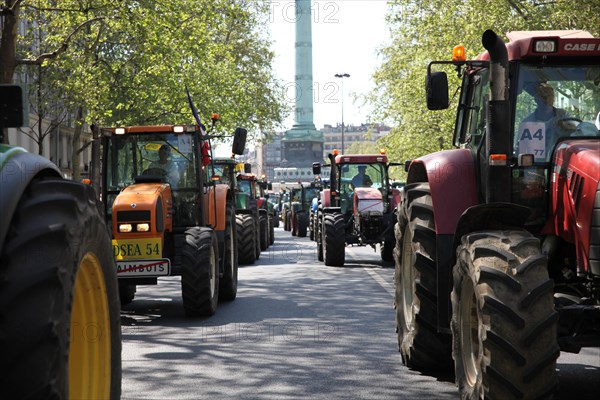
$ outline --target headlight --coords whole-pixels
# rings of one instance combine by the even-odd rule
[[[119,232],[126,233],[128,233],[132,231],[132,225],[130,224],[119,224]]]
[[[150,226],[149,223],[138,223],[136,226],[137,233],[138,232],[147,232],[150,230]]]

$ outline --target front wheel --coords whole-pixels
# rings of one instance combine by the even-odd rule
[[[539,241],[526,231],[492,231],[472,233],[464,236],[457,252],[457,263],[453,270],[454,288],[452,295],[452,312],[453,351],[456,379],[461,399],[495,398],[502,399],[528,399],[549,398],[557,385],[556,362],[559,352],[557,337],[558,314],[554,311],[553,296],[553,281],[548,277],[546,257],[541,253]]]
[[[10,227],[0,255],[0,315],[1,356],[0,361],[0,399],[28,398],[119,398],[121,389],[121,336],[119,294],[110,238],[103,218],[95,200],[95,193],[91,187],[60,179],[32,181],[24,193],[10,222]]]
[[[325,214],[323,220],[323,237],[322,241],[323,249],[323,256],[325,265],[330,266],[343,266],[345,261],[345,226],[344,215],[337,213]]]
[[[213,315],[217,309],[219,286],[218,253],[218,244],[216,234],[211,228],[199,227],[187,228],[185,235],[185,241],[182,248],[182,274],[181,279],[183,303],[185,313],[187,317],[208,316]]]
[[[226,301],[230,301],[235,299],[237,295],[238,273],[238,259],[237,236],[237,232],[235,212],[234,206],[231,204],[227,204],[226,213],[226,224],[224,236],[224,243],[223,272],[222,279],[220,279],[219,298]]]

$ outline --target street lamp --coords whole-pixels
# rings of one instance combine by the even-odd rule
[[[341,103],[342,113],[341,115],[342,119],[341,124],[342,122],[341,137],[342,142],[341,149],[341,154],[344,154],[344,103],[343,78],[351,77],[348,73],[344,73],[342,74],[335,74],[334,76],[337,78],[341,78]]]

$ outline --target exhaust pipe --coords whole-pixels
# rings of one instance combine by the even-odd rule
[[[493,30],[486,30],[482,37],[482,43],[490,56],[490,74],[491,96],[488,106],[488,113],[486,143],[486,159],[484,163],[487,172],[485,176],[487,181],[483,182],[486,203],[503,202],[510,202],[511,175],[509,166],[489,166],[489,154],[506,154],[509,160],[511,156],[510,106],[508,88],[508,55],[505,43]]]

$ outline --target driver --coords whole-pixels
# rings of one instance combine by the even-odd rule
[[[366,165],[359,165],[358,168],[358,173],[352,179],[351,183],[353,188],[360,187],[370,187],[373,183],[370,177],[365,173],[366,169]]]
[[[546,126],[546,148],[549,149],[554,145],[559,137],[567,131],[574,131],[576,126],[572,126],[569,122],[562,120],[570,117],[564,109],[554,107],[555,96],[553,87],[547,83],[543,82],[536,86],[533,94],[537,107],[533,112],[522,121],[525,122],[544,122]]]
[[[156,168],[161,169],[165,172],[168,182],[172,184],[179,182],[179,171],[177,166],[174,161],[169,159],[171,153],[171,149],[169,145],[163,144],[160,148],[158,153],[160,158],[156,161],[153,161],[148,168],[152,169]]]

